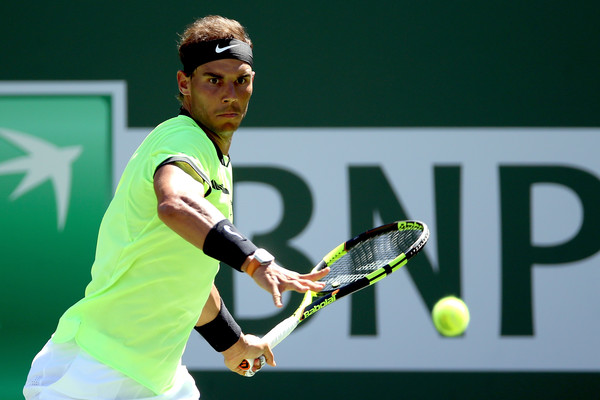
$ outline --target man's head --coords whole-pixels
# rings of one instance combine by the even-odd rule
[[[218,16],[209,16],[198,20],[188,27],[180,38],[179,55],[184,69],[179,71],[177,77],[183,107],[199,122],[215,134],[220,135],[233,133],[239,126],[246,114],[248,105],[253,89],[254,72],[252,68],[252,43],[243,27],[236,21]]]
[[[239,59],[246,62],[252,67],[252,43],[244,27],[237,21],[218,16],[208,16],[196,21],[188,27],[181,36],[179,44],[179,56],[183,66],[183,71],[188,75],[193,74],[195,68],[203,63],[217,59],[230,58]]]

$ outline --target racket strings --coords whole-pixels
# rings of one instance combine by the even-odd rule
[[[388,264],[398,257],[402,253],[408,251],[418,239],[423,231],[417,230],[407,230],[401,231],[395,230],[385,232],[368,238],[359,242],[346,253],[330,265],[331,270],[326,279],[327,286],[324,290],[334,290],[339,287],[347,285],[360,279],[374,271]]]

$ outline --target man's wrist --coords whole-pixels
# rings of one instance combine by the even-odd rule
[[[229,220],[225,219],[220,221],[210,230],[205,239],[203,247],[204,253],[209,256],[225,263],[237,270],[242,272],[242,267],[245,263],[248,256],[252,255],[257,250],[257,246],[253,244],[250,240],[243,236]]]
[[[274,261],[274,256],[270,254],[266,249],[258,248],[251,257],[249,261],[245,266],[244,271],[245,272],[252,277],[257,269],[260,267],[266,266]]]
[[[194,329],[203,336],[206,341],[218,352],[222,352],[228,349],[237,343],[242,334],[241,328],[230,313],[221,299],[220,304],[220,309],[215,319],[201,326],[195,326]]]

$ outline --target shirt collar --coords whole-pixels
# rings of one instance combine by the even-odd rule
[[[209,135],[206,136],[210,139],[214,146],[220,161],[223,166],[228,167],[230,163],[230,156],[224,156],[218,145],[211,139]],[[201,123],[194,118],[192,116],[185,108],[181,107],[178,115],[183,115],[188,117],[194,120],[198,126],[202,129],[202,131],[206,134],[205,129],[207,129],[204,124]]]

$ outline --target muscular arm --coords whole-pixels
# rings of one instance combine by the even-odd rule
[[[168,164],[159,168],[154,177],[154,187],[158,203],[157,211],[160,219],[180,236],[200,249],[204,248],[205,239],[210,230],[219,222],[225,218],[217,208],[204,198],[204,186],[174,164]],[[253,278],[258,285],[273,295],[274,304],[278,307],[282,307],[281,295],[284,291],[291,290],[302,292],[309,290],[320,290],[325,285],[314,281],[321,279],[328,273],[328,268],[316,273],[302,275],[281,267],[274,262],[254,273]],[[254,256],[250,255],[246,259],[241,267],[241,271],[245,271]]]
[[[175,232],[198,248],[202,250],[206,236],[212,227],[224,218],[217,208],[204,198],[204,186],[175,165],[168,164],[159,168],[154,177],[154,187],[158,202],[157,212],[160,219]]]

